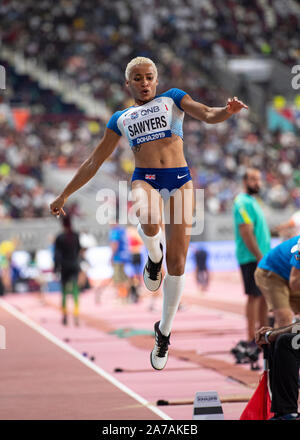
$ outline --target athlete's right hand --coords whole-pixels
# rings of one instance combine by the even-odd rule
[[[50,205],[50,210],[51,214],[57,216],[55,217],[59,217],[62,213],[65,217],[66,214],[63,208],[64,205],[66,200],[62,195],[59,195]]]

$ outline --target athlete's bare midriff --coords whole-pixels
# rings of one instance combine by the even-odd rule
[[[148,142],[140,145],[140,150],[134,153],[135,159],[135,166],[142,168],[168,168],[183,167],[187,166],[183,151],[183,143],[182,138],[178,136],[173,134],[172,137],[155,141]]]

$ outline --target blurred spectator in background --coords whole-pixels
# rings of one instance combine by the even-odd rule
[[[233,207],[235,239],[236,243],[236,255],[241,271],[244,286],[244,290],[247,297],[246,314],[248,334],[248,340],[239,342],[245,342],[249,350],[258,350],[255,341],[255,332],[258,327],[266,326],[268,322],[266,302],[255,282],[254,273],[258,263],[261,259],[270,249],[270,232],[263,212],[259,204],[254,196],[258,194],[262,186],[261,173],[258,169],[248,168],[243,178],[244,191],[235,198]]]
[[[0,273],[1,281],[3,288],[3,294],[6,292],[10,292],[14,291],[14,279],[13,268],[11,264],[12,254],[16,249],[18,245],[18,241],[17,237],[12,239],[5,240],[0,243]]]
[[[195,271],[197,284],[200,285],[202,291],[206,291],[208,289],[209,283],[209,273],[207,265],[208,252],[203,248],[201,247],[196,250],[194,255],[195,259],[196,267]]]
[[[38,267],[36,257],[36,251],[32,251],[29,253],[30,257],[28,265],[25,270],[24,268],[22,271],[22,277],[26,280],[27,288],[29,292],[40,292],[40,295],[42,302],[44,298],[42,297],[43,289],[41,277],[41,272],[39,268]]]
[[[129,250],[131,258],[131,262],[132,270],[129,282],[130,282],[129,291],[129,296],[132,302],[138,302],[139,298],[139,291],[142,269],[141,270],[142,258],[142,250],[144,246],[143,242],[140,236],[137,231],[137,228],[131,225],[127,226],[127,233],[129,245]]]
[[[5,291],[4,290],[4,285],[2,279],[2,271],[1,262],[0,265],[0,296],[4,296]]]
[[[285,239],[288,239],[296,235],[300,235],[300,210],[297,210],[290,218],[287,222],[281,224],[274,228],[274,232]]]
[[[79,238],[80,242],[81,249],[80,256],[80,270],[78,278],[78,282],[80,291],[83,291],[90,288],[90,284],[88,274],[88,269],[91,267],[86,257],[86,253],[88,249],[97,246],[97,241],[93,234],[87,231],[82,231]]]
[[[9,269],[10,271],[11,289],[12,292],[18,292],[20,288],[18,284],[21,284],[21,292],[24,288],[26,289],[25,285],[26,279],[23,275],[23,273],[21,269],[18,265],[13,262],[12,257],[11,255],[8,259]]]
[[[135,2],[128,0],[117,1],[103,0],[97,3],[93,0],[65,2],[61,2],[55,5],[49,0],[38,3],[33,0],[22,2],[8,0],[1,3],[0,12],[2,26],[0,36],[3,43],[16,51],[22,52],[27,59],[36,59],[50,71],[62,72],[66,79],[76,81],[77,85],[110,103],[111,107],[120,107],[120,100],[124,99],[124,92],[120,87],[115,88],[110,79],[120,84],[120,67],[138,53],[150,58],[160,45],[157,57],[162,59],[174,76],[180,77],[185,65],[179,60],[185,58],[187,64],[196,63],[203,69],[208,69],[207,58],[214,56],[225,60],[227,56],[248,55],[256,55],[271,56],[288,65],[296,64],[300,56],[297,35],[299,23],[299,8],[296,1],[291,0],[247,1],[233,2],[229,0],[218,1],[172,0],[162,3],[156,0],[142,0]]]
[[[79,238],[79,234],[73,230],[70,217],[67,215],[62,218],[62,221],[64,232],[58,235],[55,241],[54,255],[55,271],[60,272],[61,278],[62,300],[63,325],[67,325],[67,294],[72,292],[74,303],[74,324],[78,326],[79,324],[79,297],[78,276],[80,268],[79,263],[79,259],[81,248]]]
[[[0,38],[3,46],[43,66],[48,71],[57,73],[77,89],[85,92],[107,107],[109,113],[132,104],[121,85],[124,80],[122,66],[138,54],[158,60],[162,89],[166,89],[171,82],[207,105],[218,105],[228,97],[225,91],[211,84],[211,63],[217,58],[225,61],[228,56],[247,55],[276,59],[289,66],[296,64],[300,57],[299,43],[296,36],[299,27],[300,7],[294,0],[259,0],[238,2],[225,1],[168,0],[167,5],[156,0],[118,1],[102,0],[96,8],[94,0],[62,2],[54,6],[50,0],[45,0],[41,3],[31,0],[24,2],[9,0],[0,3]],[[0,218],[28,218],[49,216],[48,205],[53,194],[44,184],[41,164],[53,165],[59,169],[79,166],[82,157],[87,157],[101,137],[105,121],[100,118],[86,118],[81,111],[65,103],[52,91],[43,89],[27,76],[15,73],[7,64],[7,87],[0,106]],[[234,177],[243,175],[247,167],[251,166],[263,169],[266,185],[261,195],[264,202],[274,209],[284,209],[289,206],[300,208],[299,172],[300,150],[300,139],[295,132],[268,131],[264,125],[245,115],[240,115],[217,126],[211,126],[186,118],[184,129],[187,148],[185,153],[192,172],[195,187],[205,188],[206,210],[212,214],[230,212],[232,200],[239,192]],[[132,155],[121,140],[120,144],[106,165],[110,173],[122,178],[128,178],[133,170]],[[21,131],[16,121],[15,112],[19,107],[25,108],[29,114]],[[299,108],[294,109],[291,120],[299,127],[300,115]],[[74,114],[70,119],[64,116],[69,113]]]
[[[112,252],[111,260],[113,268],[113,283],[117,290],[118,297],[122,302],[126,302],[128,297],[129,280],[127,275],[125,272],[125,264],[130,261],[129,249],[127,233],[125,227],[119,224],[117,220],[112,220],[110,224],[111,228],[110,227],[109,237],[110,245]]]
[[[142,250],[144,246],[143,242],[139,235],[135,226],[129,225],[127,228],[127,234],[128,238],[129,250],[131,257],[131,263],[133,267],[134,275],[138,276],[141,274],[142,254]]]
[[[141,287],[140,281],[138,277],[134,275],[135,276],[130,277],[129,286],[129,301],[133,303],[138,303],[139,301],[140,293],[139,295],[140,285]]]

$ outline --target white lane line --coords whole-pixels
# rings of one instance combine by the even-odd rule
[[[142,397],[136,393],[116,379],[111,375],[88,359],[84,357],[74,349],[65,343],[33,321],[24,314],[16,309],[16,308],[4,300],[0,299],[0,306],[15,317],[43,336],[50,341],[71,355],[105,379],[137,401],[142,405],[149,409],[164,420],[172,420],[172,418],[154,406]]]

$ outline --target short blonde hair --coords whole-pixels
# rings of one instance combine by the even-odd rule
[[[127,65],[125,72],[125,76],[126,80],[129,80],[129,77],[132,70],[136,65],[143,64],[151,64],[155,72],[157,78],[158,75],[157,68],[155,64],[150,58],[142,57],[135,57],[137,58],[133,58]]]

